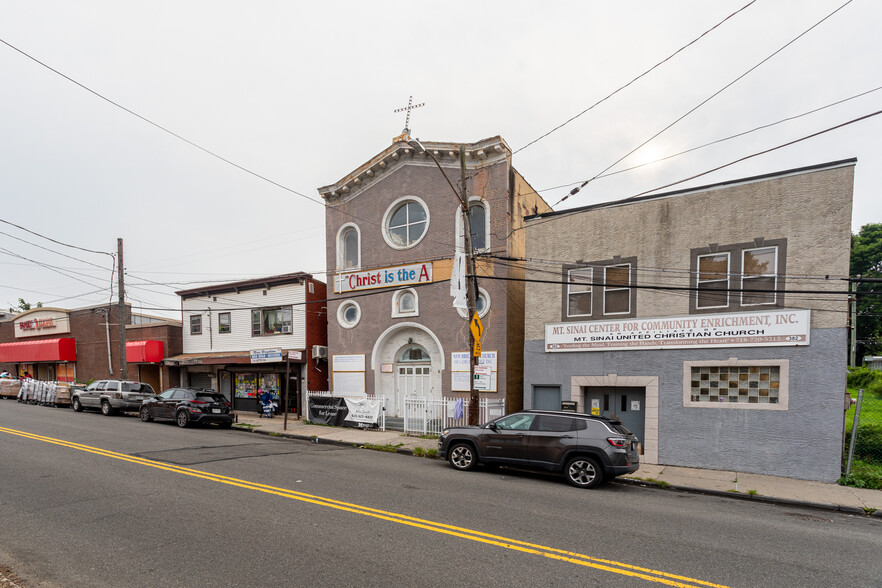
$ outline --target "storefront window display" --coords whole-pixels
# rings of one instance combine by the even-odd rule
[[[269,391],[275,400],[279,400],[279,374],[273,373],[239,373],[235,375],[235,398],[249,398],[256,399],[258,388],[264,391]]]

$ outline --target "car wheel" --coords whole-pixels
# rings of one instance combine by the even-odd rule
[[[461,443],[451,447],[448,460],[452,467],[461,471],[467,471],[473,469],[477,462],[473,448],[469,444]]]
[[[577,457],[568,461],[565,468],[565,474],[568,482],[572,485],[581,488],[593,488],[600,484],[603,480],[603,473],[597,461],[592,458],[586,457]]]
[[[110,405],[109,401],[105,400],[101,402],[101,413],[106,416],[111,416],[115,414],[115,409]]]
[[[139,413],[140,419],[144,422],[150,422],[154,419],[150,415],[149,408],[145,406],[140,409]]]
[[[82,412],[83,408],[80,401],[78,397],[74,397],[72,401],[72,409],[76,412]]]
[[[182,410],[177,413],[176,418],[176,422],[179,427],[184,428],[188,426],[190,420],[186,410]]]

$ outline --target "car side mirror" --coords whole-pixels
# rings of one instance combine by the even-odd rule
[[[493,429],[491,430],[497,431],[497,426],[495,422],[494,423],[490,423],[488,424],[488,428]]]

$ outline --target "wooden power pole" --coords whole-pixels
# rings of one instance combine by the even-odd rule
[[[123,260],[123,239],[118,237],[118,310],[120,357],[120,380],[127,380],[126,336],[126,332],[127,316],[125,304],[124,265]]]

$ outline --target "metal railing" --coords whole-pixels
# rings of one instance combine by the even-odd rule
[[[439,435],[444,428],[467,425],[470,403],[470,398],[439,398],[407,397],[404,401],[404,433],[414,435]],[[483,423],[505,415],[505,399],[479,399],[479,422]]]

